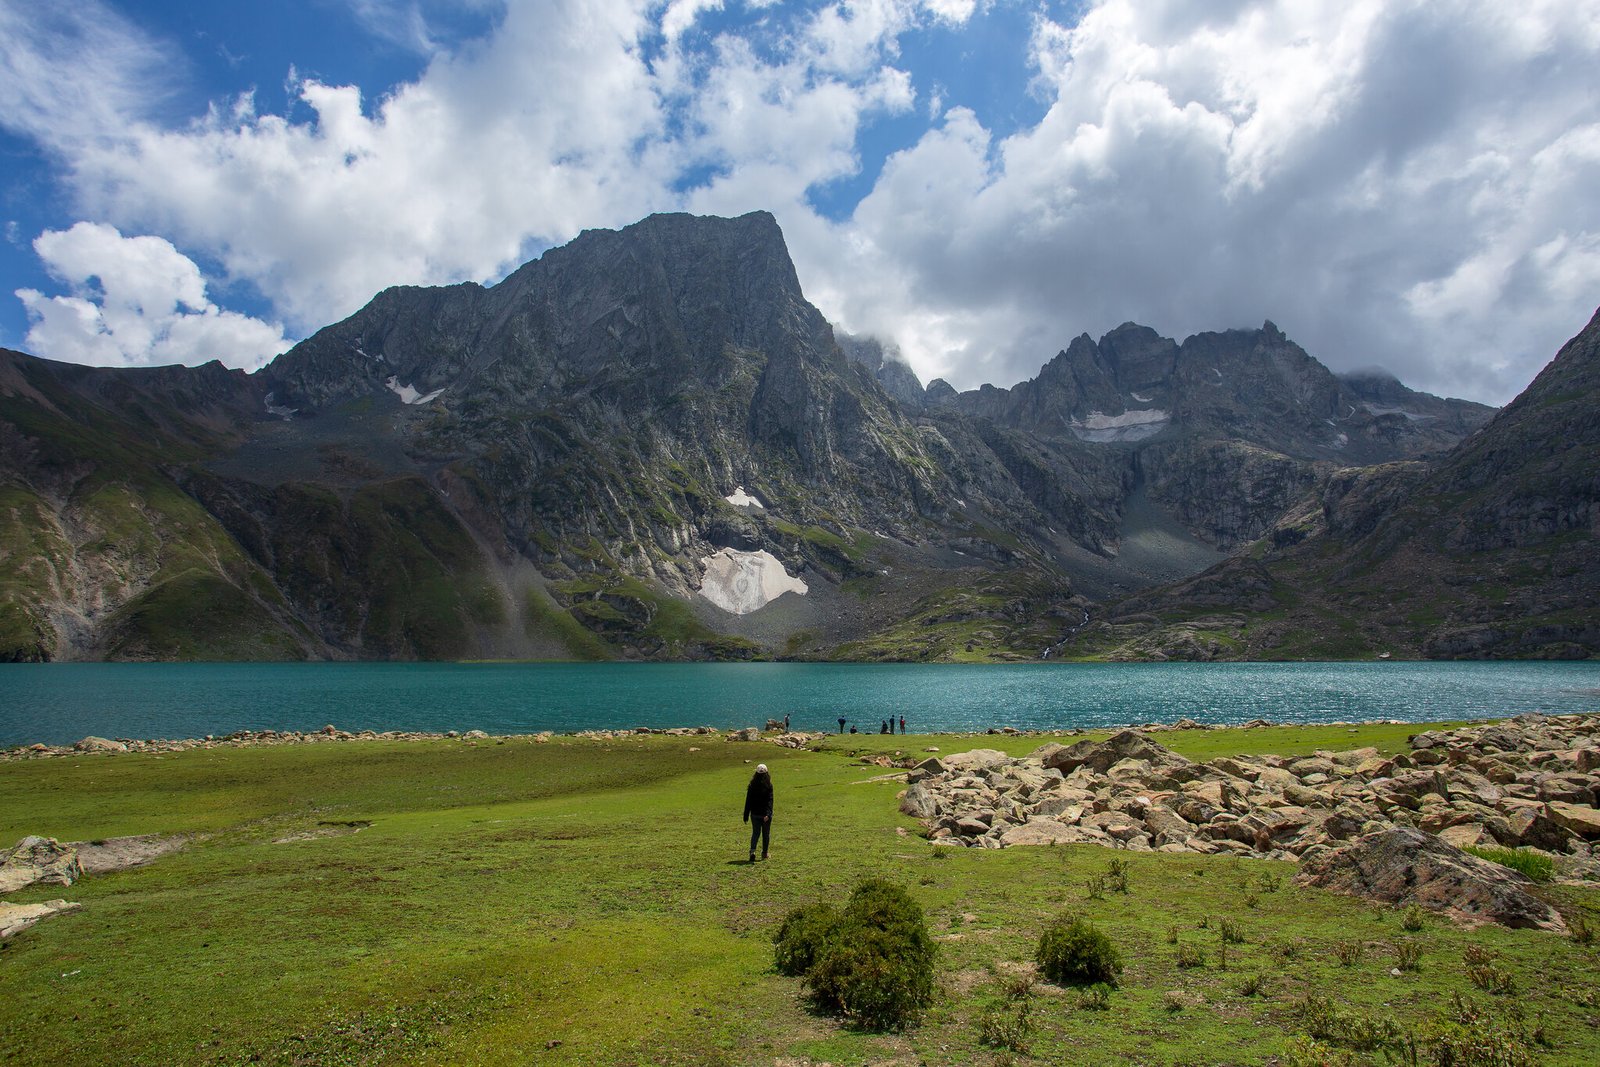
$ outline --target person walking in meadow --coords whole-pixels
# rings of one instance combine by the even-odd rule
[[[756,847],[759,838],[761,849],[761,859],[767,859],[774,802],[774,791],[767,765],[759,764],[748,786],[743,816],[743,820],[751,824],[751,834],[749,848],[749,861],[753,864],[756,860]]]

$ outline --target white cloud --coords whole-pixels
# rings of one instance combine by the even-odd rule
[[[944,33],[999,10],[972,0],[850,0],[803,11],[721,0],[507,0],[483,40],[443,42],[429,27],[430,0],[346,0],[431,58],[420,77],[374,96],[312,79],[293,80],[298,102],[285,114],[261,113],[246,94],[187,124],[159,120],[158,73],[182,65],[97,0],[45,15],[21,0],[0,0],[0,123],[40,141],[61,159],[82,216],[165,237],[259,288],[297,331],[346,316],[386,285],[490,279],[585,227],[624,225],[655,209],[776,212],[810,296],[844,327],[897,339],[919,373],[970,385],[1027,378],[1073,335],[1136,319],[1172,335],[1273,320],[1335,368],[1383,363],[1416,386],[1501,401],[1519,389],[1593,310],[1600,239],[1600,109],[1589,74],[1600,57],[1600,0],[1540,0],[1491,7],[1466,0],[1354,0],[1340,5],[1281,0],[1098,0],[1071,25],[1036,18],[1030,68],[987,70],[990,81],[1044,101],[1044,118],[1002,138],[959,95],[949,71],[919,69],[900,45],[910,32]],[[914,117],[927,127],[886,164],[850,217],[833,223],[808,206],[817,192],[860,174],[863,142],[883,116]],[[79,293],[48,305],[59,326],[85,314]]]
[[[168,48],[147,37],[118,12],[94,2],[65,4],[39,3],[28,0],[0,0],[0,125],[70,156],[84,141],[141,120],[166,99],[174,71],[182,69],[182,60]]]
[[[721,10],[723,6],[722,0],[670,0],[661,19],[661,31],[669,42],[676,42],[683,34],[689,30],[703,13]]]
[[[81,222],[64,231],[46,231],[33,245],[52,276],[70,286],[73,296],[48,296],[32,288],[17,291],[32,321],[26,344],[37,354],[60,361],[101,365],[138,366],[180,363],[194,365],[217,359],[230,366],[254,369],[289,347],[281,327],[219,308],[208,299],[199,267],[164,239],[152,236],[125,237],[111,226]]]
[[[1034,38],[1038,80],[1052,106],[1037,126],[995,143],[970,114],[954,113],[890,163],[851,221],[852,250],[831,273],[874,281],[837,287],[834,311],[850,329],[897,335],[920,373],[952,375],[962,385],[1021,380],[1080,329],[1098,333],[1131,318],[1176,336],[1273,319],[1335,369],[1382,362],[1421,388],[1497,401],[1509,399],[1587,319],[1600,295],[1594,257],[1600,233],[1600,202],[1579,190],[1600,187],[1600,107],[1587,74],[1600,58],[1600,5],[1592,0],[1492,8],[1470,3],[1156,3],[1104,0],[1069,28],[1042,19]]]

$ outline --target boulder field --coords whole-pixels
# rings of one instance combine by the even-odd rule
[[[1458,908],[1415,887],[1421,856],[1436,854],[1433,869],[1526,883],[1522,876],[1459,851],[1464,846],[1538,849],[1554,856],[1564,877],[1600,881],[1600,716],[1522,716],[1505,722],[1414,735],[1410,752],[1387,758],[1371,748],[1297,756],[1225,757],[1194,763],[1138,732],[1127,729],[1104,741],[1046,745],[1019,759],[988,748],[925,760],[910,771],[900,810],[923,821],[934,844],[988,848],[1082,842],[1131,850],[1235,855],[1303,862],[1301,880],[1360,895],[1459,911],[1462,916],[1557,928],[1561,920],[1542,905],[1528,912],[1529,903]],[[1332,875],[1371,853],[1386,867],[1412,870],[1396,894],[1375,888],[1383,877],[1337,879]]]

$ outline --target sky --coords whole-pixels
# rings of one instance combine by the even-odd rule
[[[0,1],[0,344],[57,360],[124,366],[215,360],[250,370],[394,284],[488,283],[587,228],[618,228],[659,210],[730,216],[765,209],[779,220],[807,295],[837,327],[894,343],[924,381],[941,376],[960,389],[1026,380],[1076,336],[1135,321],[1180,340],[1196,332],[1274,323],[1336,372],[1382,367],[1418,389],[1498,404],[1513,398],[1600,305],[1600,0],[885,0],[800,4],[758,0],[282,0],[267,5],[149,0]]]

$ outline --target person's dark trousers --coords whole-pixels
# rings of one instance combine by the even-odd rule
[[[751,821],[752,829],[749,849],[753,857],[756,850],[758,838],[760,842],[762,858],[766,858],[769,844],[771,824],[769,820],[753,817]]]

